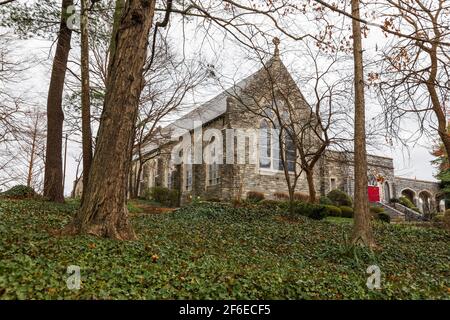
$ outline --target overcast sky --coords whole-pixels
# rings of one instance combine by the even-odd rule
[[[213,60],[221,74],[226,74],[235,80],[249,74],[258,67],[248,59],[249,54],[245,48],[239,47],[231,41],[220,41],[206,45],[199,45],[203,34],[188,33],[193,35],[184,42],[181,37],[180,26],[174,21],[169,31],[174,47],[184,51],[187,56],[195,56]],[[25,57],[38,57],[41,61],[27,72],[26,78],[15,90],[20,90],[22,95],[32,100],[34,104],[45,110],[51,63],[53,54],[50,50],[51,42],[42,40],[17,40],[16,54]],[[435,180],[433,176],[435,171],[430,162],[433,158],[430,154],[430,148],[431,142],[424,138],[416,144],[408,146],[409,151],[399,145],[390,146],[379,144],[376,150],[369,150],[370,153],[394,158],[395,175],[428,180]],[[80,146],[76,143],[70,143],[68,148],[67,167],[65,187],[66,196],[71,192],[75,175],[76,165],[75,159],[81,152]],[[220,86],[211,85],[204,88],[194,95],[189,97],[190,101],[199,104],[209,99],[222,90]],[[298,44],[292,44],[281,37],[282,41],[281,47],[281,57],[288,67],[294,66],[295,55],[292,51]],[[368,39],[364,39],[364,45],[367,52],[366,57],[370,55],[370,50],[387,40],[376,32],[371,32]],[[368,118],[382,111],[376,99],[368,99]],[[410,132],[416,130],[415,124],[411,124]],[[76,46],[72,51],[77,50]]]

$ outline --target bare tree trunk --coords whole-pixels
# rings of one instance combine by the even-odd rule
[[[139,161],[137,171],[135,178],[134,186],[133,189],[133,193],[131,193],[132,198],[137,198],[139,195],[139,190],[143,168],[143,165],[139,159]]]
[[[90,94],[89,71],[89,42],[88,25],[89,21],[88,12],[88,0],[81,0],[81,90],[82,136],[83,167],[83,186],[88,186],[89,173],[92,160],[92,135],[90,123],[91,119],[90,108]],[[82,202],[83,201],[86,188],[83,188]]]
[[[116,49],[112,59],[108,77],[104,107],[99,129],[98,140],[89,178],[89,182],[86,188],[85,198],[73,221],[66,227],[65,232],[71,234],[89,234],[117,239],[136,239],[135,234],[129,221],[126,203],[126,191],[131,163],[129,158],[133,143],[133,128],[136,120],[140,96],[144,83],[142,72],[147,55],[148,38],[154,16],[155,0],[128,0],[125,5],[119,28],[116,37]]]
[[[33,169],[35,156],[36,142],[38,130],[38,125],[39,117],[37,114],[32,134],[32,140],[31,151],[28,169],[27,182],[27,187],[31,187],[32,177],[33,173]]]
[[[311,203],[315,203],[316,201],[316,192],[314,182],[314,177],[313,170],[305,170],[306,172],[306,176],[308,185],[309,195],[309,200]]]
[[[354,143],[354,178],[355,182],[354,201],[354,223],[352,241],[356,243],[373,247],[374,243],[369,217],[367,188],[368,184],[367,177],[367,162],[365,128],[365,110],[364,85],[362,47],[361,30],[359,19],[360,19],[360,0],[351,0],[352,14],[356,19],[352,19],[353,47],[354,58],[355,92]]]
[[[68,136],[67,132],[65,136],[64,149],[64,155],[63,172],[63,176],[62,183],[63,181],[62,187],[64,193],[65,187],[66,170],[67,158],[67,148]]]
[[[44,183],[44,196],[51,201],[60,202],[64,202],[62,182],[62,136],[64,116],[62,108],[62,101],[65,76],[70,46],[72,32],[66,24],[67,8],[73,4],[73,0],[62,0],[62,8],[60,28],[52,69],[47,102],[47,132],[46,155]]]

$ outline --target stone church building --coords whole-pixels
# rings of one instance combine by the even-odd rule
[[[180,206],[195,198],[227,200],[244,199],[249,191],[255,191],[263,193],[266,199],[273,199],[276,193],[288,193],[285,166],[291,180],[300,171],[297,152],[292,140],[286,135],[280,134],[280,130],[273,119],[277,113],[279,124],[287,116],[294,125],[292,133],[304,124],[311,124],[307,130],[301,143],[305,144],[305,149],[312,150],[318,145],[317,136],[308,131],[317,123],[303,95],[280,58],[276,42],[275,54],[256,72],[185,115],[163,129],[161,135],[171,139],[164,138],[160,144],[153,143],[145,146],[143,152],[145,161],[139,181],[139,194],[143,195],[150,188],[160,186],[178,190]],[[438,183],[395,177],[392,158],[368,155],[368,190],[370,200],[385,203],[391,199],[406,195],[422,212],[443,210]],[[315,166],[314,177],[314,186],[318,196],[327,194],[330,190],[340,189],[352,195],[354,191],[353,154],[348,152],[339,152],[328,149],[320,158]],[[308,193],[308,185],[305,174],[301,173],[294,191]],[[138,162],[134,161],[131,176],[136,179],[136,169]],[[187,148],[174,152],[182,141]],[[81,183],[77,183],[76,194],[81,194]],[[280,150],[280,141],[284,145],[282,158]],[[200,157],[194,152],[200,146]],[[184,159],[175,163],[175,157]],[[248,134],[252,129],[257,135]],[[277,137],[285,137],[278,141]]]
[[[195,109],[162,130],[173,138],[158,145],[152,144],[145,147],[144,154],[149,160],[145,162],[140,179],[139,193],[143,194],[146,190],[155,186],[160,186],[179,190],[181,205],[189,202],[192,198],[229,200],[246,198],[247,192],[253,191],[262,192],[268,200],[274,197],[274,193],[288,193],[284,167],[280,160],[280,145],[274,142],[274,122],[271,123],[270,113],[282,109],[285,100],[290,107],[285,109],[295,115],[296,121],[315,121],[304,97],[282,61],[276,48],[275,53],[260,70]],[[368,155],[368,178],[372,201],[387,202],[402,195],[409,197],[421,210],[441,210],[438,183],[395,177],[392,158]],[[327,194],[330,190],[338,188],[352,195],[354,190],[354,184],[352,154],[327,150],[315,166],[314,179],[315,188],[318,196]],[[179,143],[183,134],[191,143],[196,139],[203,149],[203,161],[208,146],[214,138],[223,146],[222,150],[218,151],[211,147],[208,152],[217,160],[212,162],[192,161],[192,146],[180,153],[184,160],[181,164],[173,164],[174,147]],[[294,176],[295,172],[299,165],[295,149],[291,144],[285,143],[285,163],[290,175]],[[299,178],[295,191],[308,193],[307,179],[303,173]],[[256,140],[245,136],[246,129],[259,129]],[[314,147],[315,141],[313,136],[304,141]],[[236,162],[238,150],[244,157],[244,161]],[[210,130],[216,134],[212,139],[204,135]],[[244,138],[239,139],[236,135],[237,130],[244,132]],[[204,136],[195,138],[195,131],[200,132]],[[278,101],[281,107],[271,108]],[[252,155],[255,161],[247,161]],[[235,133],[234,136],[229,134],[230,130]],[[217,140],[217,134],[223,135]]]

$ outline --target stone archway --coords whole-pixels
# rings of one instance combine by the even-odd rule
[[[411,189],[407,188],[406,188],[401,191],[401,196],[403,196],[407,198],[415,205],[417,205],[416,200],[416,192]]]
[[[433,198],[431,193],[427,190],[421,190],[418,195],[420,205],[419,207],[420,211],[425,215],[431,214],[435,211]]]

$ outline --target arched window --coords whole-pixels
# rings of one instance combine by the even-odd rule
[[[368,177],[368,185],[371,186],[377,186],[377,181],[376,177],[372,174],[371,173]]]

